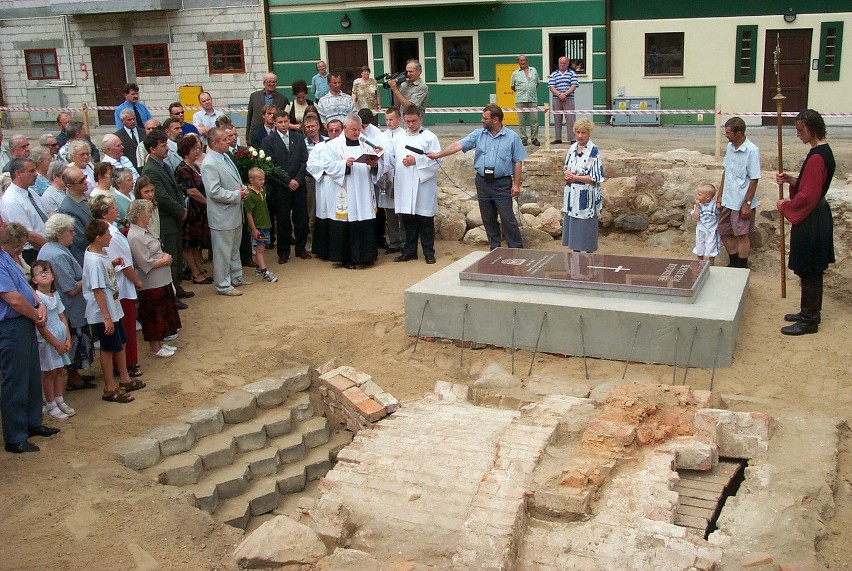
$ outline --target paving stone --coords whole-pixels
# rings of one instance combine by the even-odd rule
[[[306,448],[310,449],[325,443],[329,440],[327,421],[326,417],[313,417],[299,423],[297,429],[303,436],[303,440]]]
[[[248,502],[236,499],[221,503],[214,513],[215,519],[233,527],[245,530],[248,524],[251,514],[250,507]]]
[[[238,496],[245,492],[248,483],[249,473],[248,467],[244,465],[235,465],[233,466],[224,468],[211,474],[210,481],[216,482],[219,500]]]
[[[237,449],[240,453],[263,448],[266,444],[267,439],[266,434],[265,427],[262,423],[252,422],[248,422],[232,426],[222,433],[234,437]]]
[[[265,377],[254,382],[243,386],[242,390],[248,392],[256,397],[257,407],[264,409],[274,408],[283,403],[287,396],[287,393],[284,387],[284,379],[277,377]]]
[[[306,365],[293,364],[275,370],[269,375],[278,377],[282,379],[284,389],[288,395],[308,390],[311,386],[310,367]]]
[[[195,506],[199,509],[210,513],[214,512],[218,504],[218,491],[215,482],[206,482],[192,485],[183,488],[194,497],[195,502]]]
[[[116,456],[125,466],[131,469],[140,470],[148,468],[156,464],[160,459],[161,455],[159,442],[155,438],[132,437],[119,441],[110,447],[110,452]]]
[[[160,445],[160,451],[163,456],[168,456],[180,453],[189,450],[193,445],[195,441],[191,426],[186,423],[162,424],[153,428],[148,432],[147,436],[158,441]]]
[[[251,480],[256,480],[264,476],[272,475],[276,473],[279,465],[278,450],[272,447],[267,447],[262,449],[250,452],[240,456],[239,462],[248,466]]]
[[[219,433],[224,427],[224,418],[221,410],[217,408],[209,409],[196,409],[177,417],[178,422],[186,423],[192,426],[194,436],[196,440]]]
[[[201,459],[197,454],[182,454],[181,455],[169,457],[159,464],[147,471],[156,478],[160,484],[176,486],[184,486],[197,483],[203,471],[203,467]]]
[[[297,432],[292,434],[288,434],[277,438],[270,441],[270,447],[275,447],[278,451],[280,465],[294,463],[305,457],[306,450],[301,432]]]
[[[278,506],[280,496],[277,487],[277,482],[275,478],[266,478],[262,480],[252,482],[243,497],[248,500],[252,516],[258,516],[275,510]]]
[[[204,469],[209,471],[226,466],[231,465],[235,458],[237,451],[236,442],[232,434],[223,433],[225,434],[217,434],[204,439],[191,450],[201,458]]]
[[[292,428],[292,421],[291,410],[281,406],[265,411],[255,417],[254,421],[262,424],[265,426],[267,438],[271,439],[289,433]]]
[[[317,480],[326,475],[331,468],[331,462],[329,458],[329,453],[326,448],[322,447],[310,451],[304,460],[306,476],[307,481],[312,481]]]
[[[304,490],[307,481],[306,476],[306,471],[304,466],[300,464],[290,466],[286,466],[281,470],[276,479],[279,493],[284,494],[296,493]]]
[[[253,418],[257,409],[257,402],[255,396],[245,391],[239,389],[221,396],[217,401],[217,406],[222,410],[224,422],[230,424],[238,424],[249,420]]]
[[[314,414],[312,405],[310,399],[310,394],[303,392],[290,396],[283,406],[291,409],[291,415],[293,422],[299,422],[311,418]]]

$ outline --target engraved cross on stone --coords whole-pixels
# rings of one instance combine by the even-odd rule
[[[616,267],[593,266],[588,266],[589,269],[597,269],[612,270],[616,273],[623,271],[630,271],[630,269],[620,265]]]

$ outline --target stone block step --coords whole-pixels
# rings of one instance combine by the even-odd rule
[[[280,464],[291,464],[304,458],[306,452],[302,432],[295,432],[270,440],[269,446],[278,450]]]
[[[329,441],[329,429],[326,417],[312,417],[302,421],[297,425],[296,430],[302,434],[304,444],[306,449],[314,448]]]

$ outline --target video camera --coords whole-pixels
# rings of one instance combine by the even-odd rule
[[[399,85],[406,80],[407,76],[405,72],[400,72],[398,73],[388,73],[382,74],[376,77],[376,81],[382,81],[382,87],[386,89],[390,89],[388,81],[393,80]]]

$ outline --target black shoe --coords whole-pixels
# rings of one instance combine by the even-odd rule
[[[178,310],[184,310],[189,308],[189,306],[185,303],[179,300],[176,300],[176,306]]]
[[[560,145],[564,142],[560,139],[555,139],[553,142],[553,144],[558,145]]]
[[[33,452],[37,452],[41,449],[39,447],[26,441],[12,444],[6,442],[5,447],[5,451],[18,454],[20,453]]]
[[[740,267],[739,262],[740,262],[740,258],[738,254],[739,253],[733,253],[729,254],[729,263],[726,267]]]
[[[805,319],[801,312],[793,314],[785,314],[784,320],[788,322],[798,322]],[[818,314],[814,321],[818,324],[821,322],[821,318]]]
[[[401,252],[401,249],[396,247],[390,247],[386,248],[385,253],[387,255]]]
[[[436,262],[436,258],[433,256],[425,256],[425,260],[427,264],[435,264]]]
[[[528,144],[528,139],[526,138],[521,138],[521,141],[524,146],[527,146]]]
[[[783,327],[781,329],[781,334],[792,336],[798,336],[808,334],[814,334],[818,332],[818,323],[814,320],[809,320],[807,321],[799,321],[792,325]]]
[[[195,293],[181,289],[177,289],[176,293],[176,297],[179,299],[186,299],[191,298],[195,296]]]
[[[28,431],[29,436],[36,436],[49,437],[56,434],[60,432],[60,429],[56,428],[49,427],[42,425],[37,427],[31,428]]]
[[[394,258],[394,262],[406,262],[411,260],[415,260],[418,258],[416,254],[412,255],[409,255],[403,254]]]
[[[532,139],[532,144],[535,146],[540,146],[540,142],[536,139],[534,139],[536,138]]]

